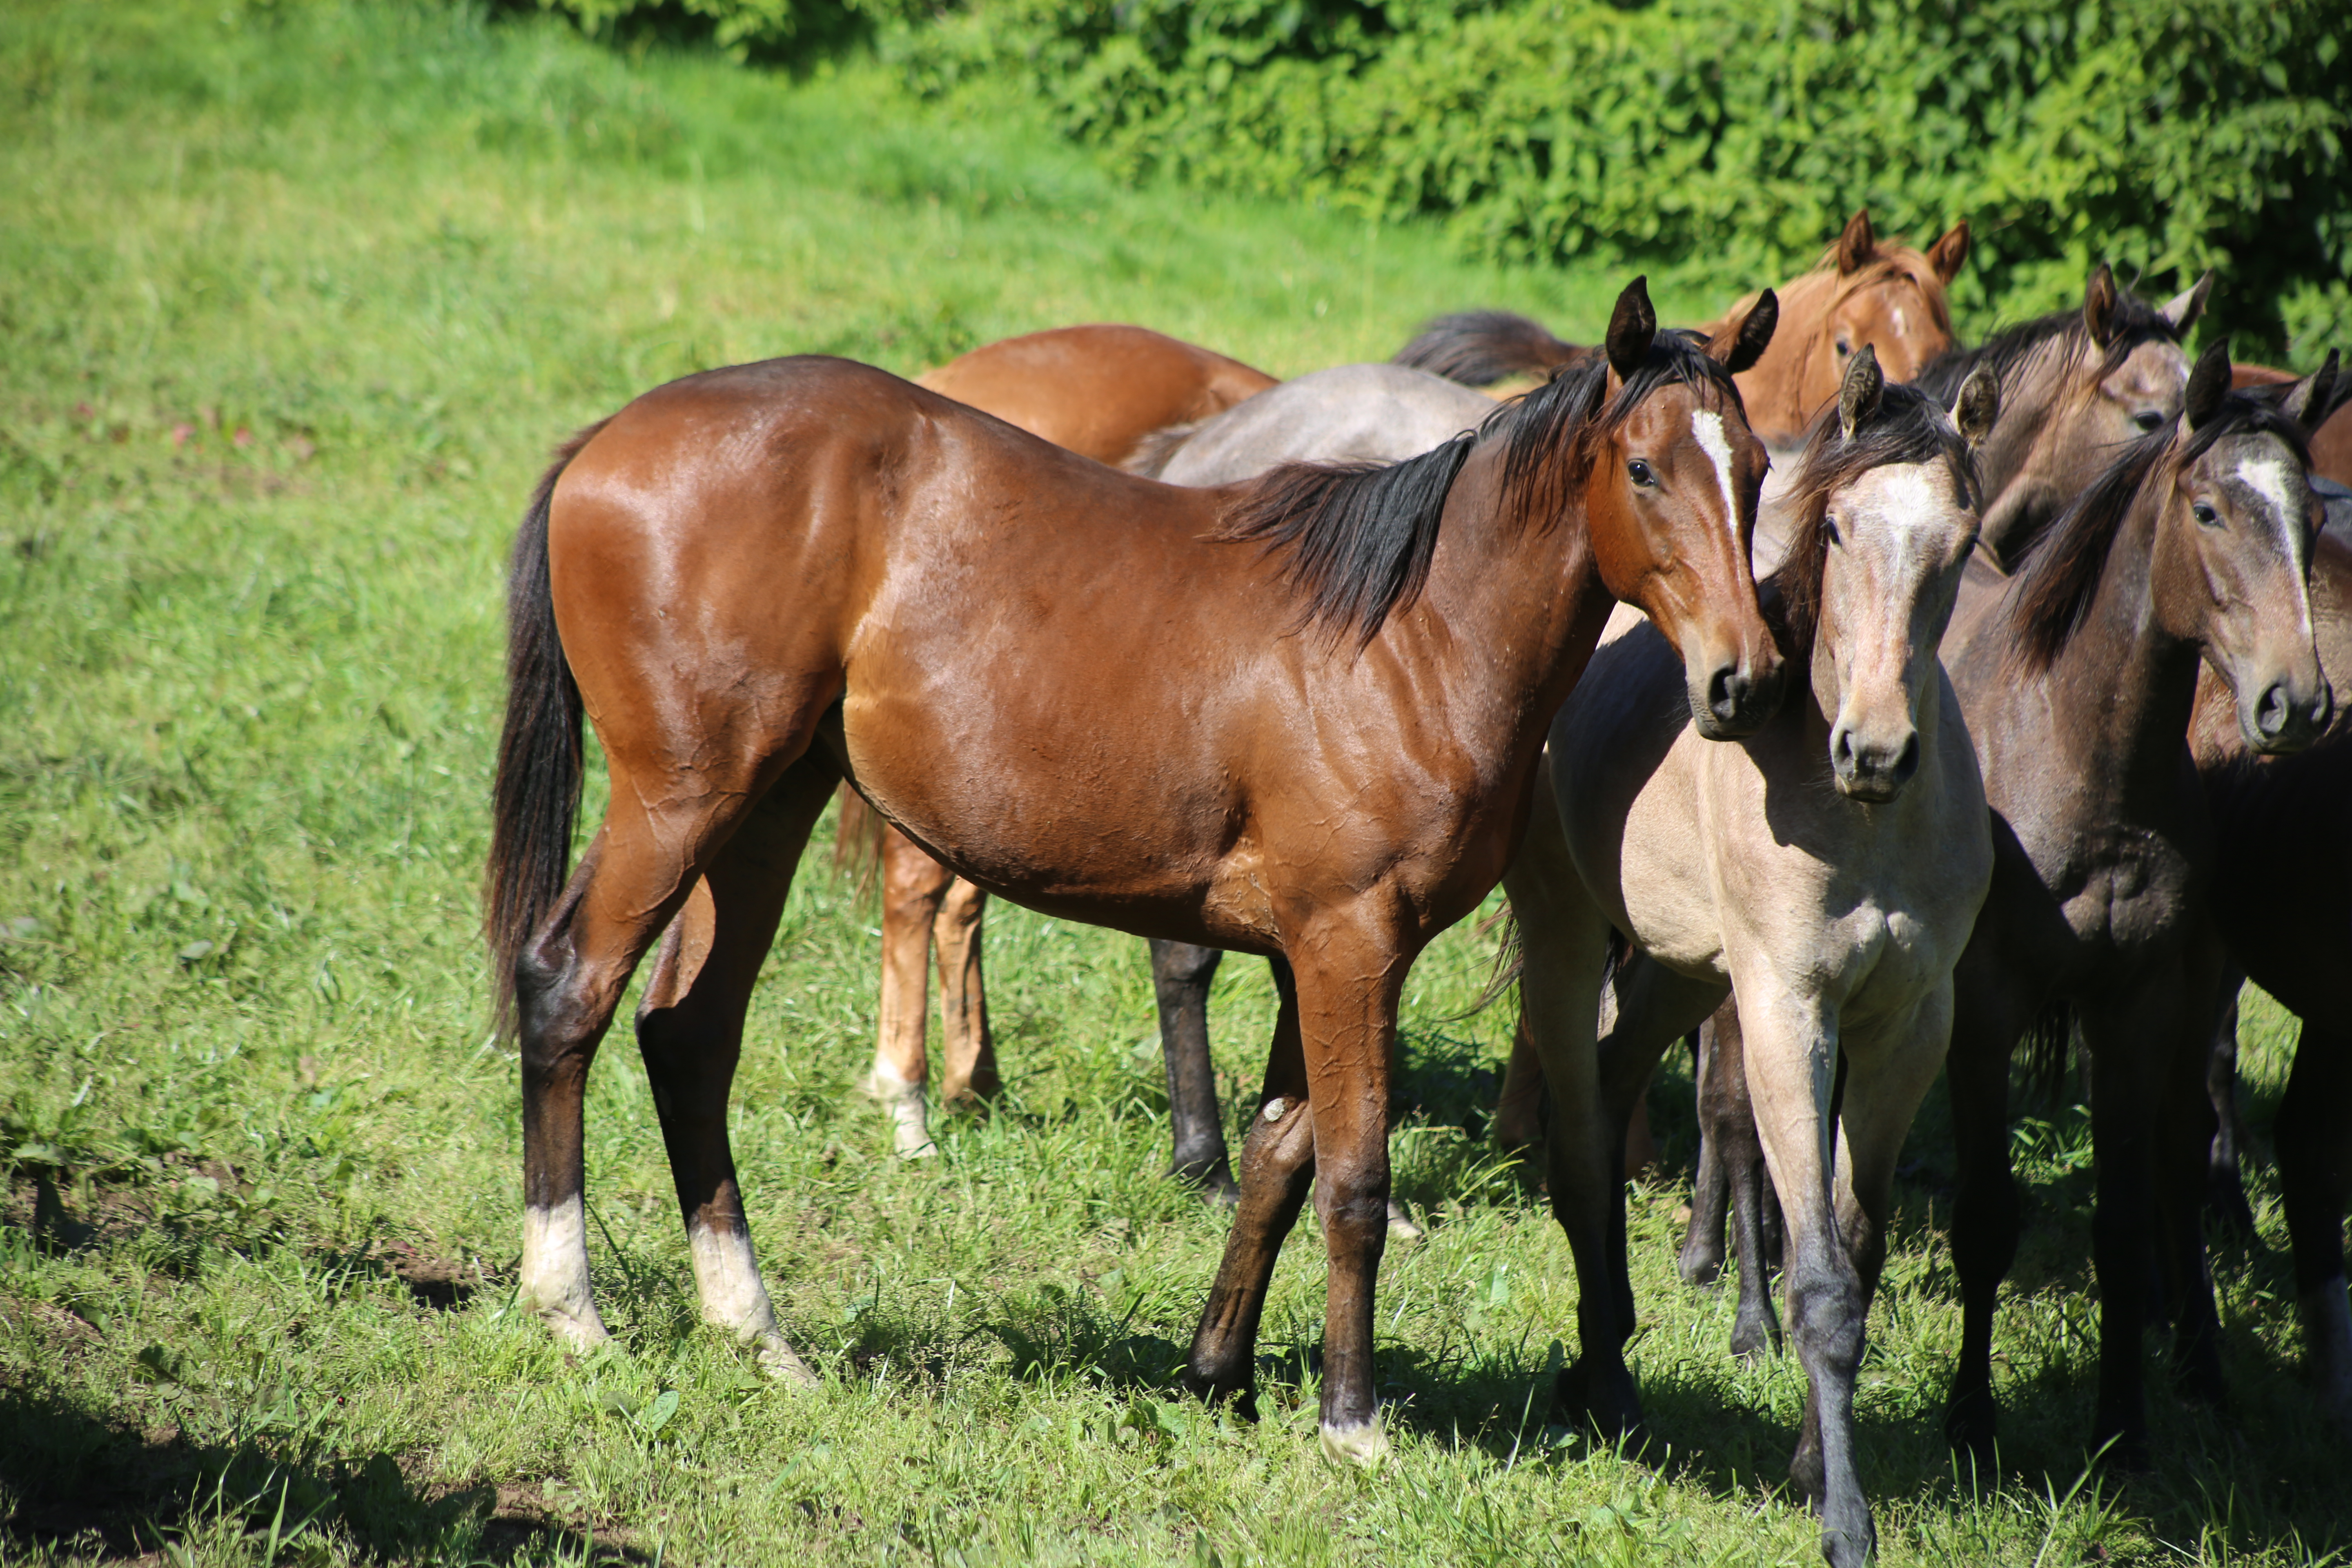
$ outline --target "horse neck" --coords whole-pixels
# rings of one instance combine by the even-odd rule
[[[1569,694],[1594,648],[1615,602],[1601,580],[1590,544],[1580,493],[1571,492],[1564,515],[1550,522],[1520,513],[1507,503],[1502,481],[1503,442],[1489,440],[1472,452],[1452,488],[1422,605],[1386,625],[1379,639],[1412,648],[1436,667],[1448,706],[1473,723],[1527,730],[1534,743]]]
[[[2071,382],[2071,372],[2082,349],[2073,339],[2062,337],[2034,350],[2000,387],[2000,413],[1977,457],[1985,524],[1983,543],[2002,559],[2011,559],[2043,519],[2026,515],[2020,509],[2029,499],[2023,489],[2047,464],[2036,461],[2044,441],[2054,426]]]
[[[2159,623],[2153,537],[2159,509],[2147,499],[2158,481],[2153,476],[2125,520],[2108,552],[2085,618],[2046,670],[2024,684],[2034,689],[2028,705],[2048,714],[2045,742],[2087,788],[2074,796],[2078,809],[2104,820],[2141,816],[2134,802],[2168,797],[2177,785],[2180,753],[2190,722],[2200,658],[2199,646],[2168,631]]]
[[[1803,379],[1830,316],[1843,293],[1843,279],[1832,268],[1822,268],[1799,276],[1778,291],[1780,321],[1759,362],[1737,378],[1753,426],[1769,440],[1782,443],[1800,437],[1812,412],[1803,395]],[[1728,321],[1702,329],[1715,336]]]

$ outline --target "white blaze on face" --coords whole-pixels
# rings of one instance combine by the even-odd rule
[[[2307,542],[2295,523],[2292,500],[2294,478],[2285,463],[2275,458],[2265,460],[2249,458],[2241,460],[2236,469],[2239,479],[2268,501],[2275,527],[2279,530],[2289,559],[2299,581],[2306,575]]]
[[[1736,540],[1738,514],[1732,479],[1732,456],[1721,416],[1713,410],[1694,410],[1692,423],[1695,438],[1714,466],[1726,509],[1726,521]]]

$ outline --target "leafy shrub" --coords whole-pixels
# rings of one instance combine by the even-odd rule
[[[2341,0],[2085,0],[2070,9],[2033,0],[1665,0],[1620,6],[1602,0],[982,0],[975,9],[925,28],[900,27],[892,45],[919,87],[937,93],[991,78],[1036,95],[1066,132],[1108,149],[1129,174],[1154,171],[1289,197],[1319,197],[1387,218],[1435,214],[1470,251],[1504,259],[1647,264],[1731,291],[1809,266],[1851,210],[1867,204],[1882,229],[1924,239],[1966,216],[1979,241],[1959,303],[2014,316],[2066,303],[2100,258],[2162,282],[2220,268],[2219,321],[2273,346],[2292,335],[2300,358],[2352,331],[2351,61],[2344,61]]]

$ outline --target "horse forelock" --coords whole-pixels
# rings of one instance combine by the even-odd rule
[[[1564,370],[1549,383],[1497,409],[1480,431],[1504,441],[1503,490],[1506,506],[1540,529],[1555,526],[1566,514],[1570,498],[1590,471],[1604,444],[1654,394],[1669,385],[1689,386],[1701,407],[1735,411],[1746,421],[1745,403],[1727,368],[1707,353],[1701,334],[1661,330],[1643,361],[1612,395],[1606,385],[1612,369],[1602,354]]]
[[[1968,505],[1979,505],[1973,465],[1966,441],[1938,401],[1912,386],[1891,383],[1884,388],[1877,410],[1848,437],[1843,434],[1834,403],[1816,418],[1784,500],[1795,520],[1785,556],[1768,582],[1776,592],[1768,613],[1786,655],[1794,660],[1810,658],[1818,626],[1826,564],[1825,521],[1832,497],[1868,471],[1889,465],[1924,463],[1940,457],[1948,464],[1958,492]]]

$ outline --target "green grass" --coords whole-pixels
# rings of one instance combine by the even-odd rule
[[[1380,1319],[1396,1460],[1373,1479],[1329,1469],[1310,1436],[1321,1261],[1311,1232],[1293,1241],[1266,1318],[1265,1418],[1253,1428],[1183,1402],[1173,1380],[1224,1224],[1160,1177],[1168,1135],[1140,944],[997,906],[988,952],[1009,1095],[994,1117],[948,1123],[939,1161],[896,1163],[882,1118],[851,1092],[873,1031],[873,914],[817,878],[799,888],[755,1004],[735,1133],[761,1256],[789,1332],[827,1375],[815,1395],[777,1389],[698,1322],[646,1080],[621,1037],[597,1067],[589,1114],[593,1259],[615,1350],[580,1361],[510,1307],[520,1200],[514,1058],[491,1037],[474,907],[499,672],[499,596],[505,540],[550,442],[661,378],[726,360],[825,348],[910,372],[989,338],[1073,320],[1141,320],[1286,373],[1388,353],[1430,311],[1497,302],[1589,336],[1622,280],[1466,268],[1430,233],[1161,189],[1127,190],[1013,118],[941,120],[861,67],[793,84],[702,58],[619,59],[558,29],[398,5],[32,5],[0,15],[0,1150],[11,1172],[0,1264],[0,1561],[552,1562],[1811,1563],[1815,1528],[1780,1486],[1803,1391],[1792,1360],[1743,1368],[1724,1355],[1732,1303],[1673,1283],[1678,1183],[1637,1195],[1638,1372],[1668,1460],[1638,1465],[1546,1424],[1535,1390],[1574,1321],[1568,1253],[1555,1224],[1478,1136],[1507,1020],[1453,1021],[1482,979],[1482,944],[1458,931],[1427,954],[1410,986],[1399,1189],[1433,1226],[1385,1263]],[[2020,1134],[2032,1223],[2001,1330],[2012,1479],[1983,1497],[1956,1489],[1935,1422],[1958,1329],[1941,1111],[1930,1103],[1865,1372],[1865,1472],[1889,1561],[2305,1561],[2344,1541],[2352,1488],[2301,1386],[2273,1183],[2257,1177],[2264,1246],[2219,1261],[2236,1414],[2189,1410],[2157,1384],[2158,1473],[2079,1486],[2090,1395],[2087,1144],[2078,1112]],[[1216,1055],[1233,1104],[1255,1079],[1273,1004],[1263,965],[1233,963],[1215,996]],[[2257,998],[2246,1031],[2257,1109],[2276,1103],[2293,1026]],[[1689,1154],[1688,1084],[1669,1075],[1655,1101],[1671,1154]],[[1696,319],[1720,301],[1664,299],[1668,319]]]

